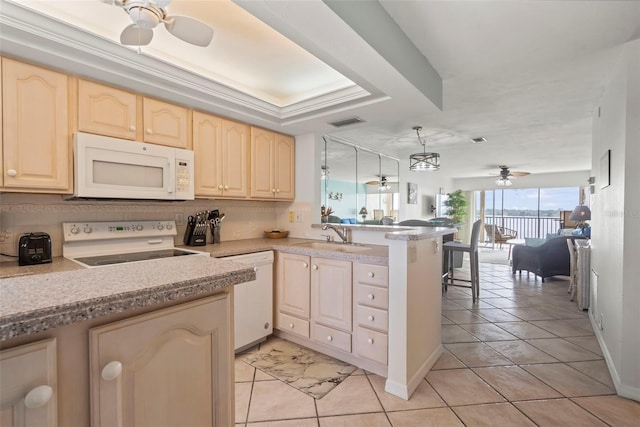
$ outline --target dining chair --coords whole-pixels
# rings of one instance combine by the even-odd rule
[[[443,284],[445,292],[448,286],[453,286],[470,288],[472,292],[472,300],[474,303],[479,296],[479,272],[478,249],[478,240],[481,227],[483,221],[479,220],[473,224],[470,243],[468,244],[454,241],[443,243],[444,256],[447,257],[448,272],[443,278]],[[470,279],[454,278],[454,252],[469,253],[470,263]],[[455,282],[468,282],[469,285],[457,283]]]

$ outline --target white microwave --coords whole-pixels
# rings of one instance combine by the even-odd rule
[[[132,199],[177,200],[194,200],[194,155],[193,151],[79,132],[74,135],[74,197],[83,198]]]

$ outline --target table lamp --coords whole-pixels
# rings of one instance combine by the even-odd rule
[[[577,228],[581,229],[581,230],[584,235],[584,230],[587,225],[585,221],[591,220],[591,212],[588,206],[578,205],[572,212],[568,218],[573,221],[578,221]]]
[[[359,213],[362,217],[362,221],[365,222],[366,216],[368,215],[368,211],[367,211],[366,207],[362,207],[359,212]]]

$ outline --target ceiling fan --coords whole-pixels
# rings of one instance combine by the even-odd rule
[[[529,172],[513,171],[513,172],[506,166],[499,166],[500,170],[496,184],[500,186],[508,186],[512,185],[511,179],[526,176],[530,174]]]
[[[123,45],[142,46],[148,45],[153,37],[153,30],[159,23],[163,23],[168,32],[186,42],[198,46],[205,47],[209,45],[213,36],[213,29],[208,25],[191,17],[183,16],[170,16],[164,8],[170,4],[172,0],[101,0],[104,2],[122,7],[134,23],[126,27],[120,35],[120,40]]]
[[[381,175],[377,175],[375,176],[380,176],[380,180],[371,180],[366,182],[365,184],[368,185],[377,185],[381,191],[385,190],[389,190],[391,188],[390,183],[387,176]]]

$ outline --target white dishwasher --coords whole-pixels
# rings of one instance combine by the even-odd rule
[[[236,352],[243,350],[265,340],[273,331],[273,262],[274,258],[272,250],[250,254],[226,257],[224,259],[253,266],[256,272],[256,280],[235,285],[234,290],[234,348]]]

